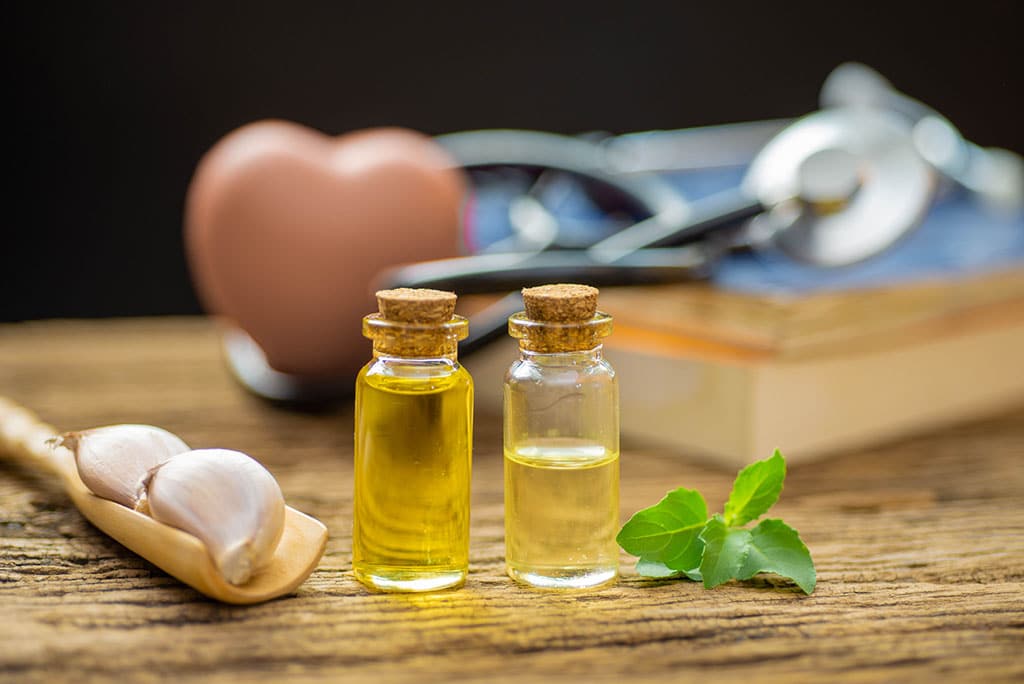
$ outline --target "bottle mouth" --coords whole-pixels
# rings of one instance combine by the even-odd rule
[[[555,322],[539,321],[528,317],[525,310],[512,315],[508,322],[510,335],[519,339],[526,337],[532,332],[542,330],[584,331],[589,332],[599,338],[607,337],[612,331],[612,318],[609,314],[599,311],[591,318],[583,321],[561,322]]]
[[[568,351],[581,351],[595,348],[600,345],[600,340],[611,334],[613,325],[611,316],[601,311],[596,312],[592,318],[583,321],[557,322],[539,321],[528,317],[524,311],[512,315],[508,321],[508,329],[510,336],[519,340],[521,348],[532,352],[553,353]]]
[[[383,335],[402,335],[415,336],[424,335],[435,336],[439,335],[460,342],[468,336],[469,328],[469,321],[464,317],[457,315],[446,321],[440,322],[417,323],[389,320],[384,318],[378,313],[368,314],[363,319],[362,332],[365,337],[375,339]]]

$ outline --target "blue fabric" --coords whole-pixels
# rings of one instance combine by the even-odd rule
[[[886,252],[865,262],[841,268],[826,269],[796,262],[777,252],[733,253],[718,265],[712,279],[719,287],[736,291],[784,294],[855,289],[932,278],[956,278],[1009,267],[1024,267],[1024,213],[1014,216],[997,216],[980,208],[966,192],[953,192],[937,201],[921,226]],[[629,224],[629,216],[606,216],[579,187],[571,188],[562,183],[538,193],[538,197],[557,217],[572,242],[597,239]],[[509,200],[516,194],[515,184],[505,184],[501,187],[489,186],[475,197],[474,249],[482,248],[512,233],[507,217]],[[744,172],[743,167],[664,175],[685,198],[696,199],[739,184]]]
[[[932,278],[960,277],[1008,267],[1024,267],[1024,213],[1013,216],[998,216],[978,206],[967,192],[952,192],[936,202],[920,227],[890,249],[874,258],[851,266],[827,269],[796,262],[777,252],[739,253],[731,255],[718,266],[712,279],[720,287],[734,291],[784,293],[855,289]],[[738,184],[742,178],[744,169],[729,169],[706,172],[681,174],[666,177],[687,197],[698,198]]]

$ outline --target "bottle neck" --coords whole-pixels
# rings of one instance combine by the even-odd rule
[[[453,348],[450,353],[435,354],[427,356],[416,356],[392,353],[387,349],[378,349],[375,343],[372,356],[373,360],[391,364],[420,364],[441,363],[449,365],[458,362],[457,349]]]
[[[603,345],[599,344],[590,349],[552,352],[543,352],[533,351],[525,347],[521,340],[520,353],[521,360],[543,366],[558,366],[591,365],[599,363],[603,358]]]

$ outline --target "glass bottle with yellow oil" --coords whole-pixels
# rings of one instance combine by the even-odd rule
[[[468,334],[468,320],[454,314],[456,296],[449,292],[404,288],[377,292],[379,312],[363,318],[363,335],[373,340],[373,358],[360,372],[356,382],[353,541],[353,568],[356,578],[368,587],[383,591],[426,591],[462,586],[468,571],[473,389],[471,376],[457,361],[457,343]]]
[[[617,375],[602,355],[602,339],[612,332],[612,318],[596,310],[598,290],[589,286],[562,284],[523,289],[525,310],[509,318],[509,333],[520,341],[520,358],[509,368],[504,385],[504,450],[506,566],[508,574],[519,583],[545,588],[586,588],[612,582],[617,577],[619,553],[615,538],[619,525],[619,417]]]

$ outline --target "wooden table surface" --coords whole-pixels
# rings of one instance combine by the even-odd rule
[[[214,328],[201,318],[94,322],[46,322],[0,326],[0,391],[64,430],[120,422],[152,423],[171,429],[195,447],[223,446],[246,451],[264,462],[278,478],[290,504],[325,521],[332,534],[322,563],[295,596],[248,608],[212,603],[104,536],[82,518],[54,483],[0,459],[0,681],[83,681],[91,679],[253,682],[354,680],[367,682],[615,680],[632,681],[1021,681],[1024,677],[1024,407],[993,418],[793,468],[775,512],[799,530],[817,562],[817,591],[807,598],[783,580],[766,578],[707,591],[697,584],[639,579],[624,556],[624,576],[615,587],[584,593],[551,593],[518,588],[503,575],[502,488],[499,417],[477,416],[470,580],[462,590],[425,595],[369,594],[351,575],[352,408],[316,416],[270,408],[241,391],[225,373]],[[734,474],[625,441],[622,462],[622,519],[677,486],[697,487],[719,511]]]

